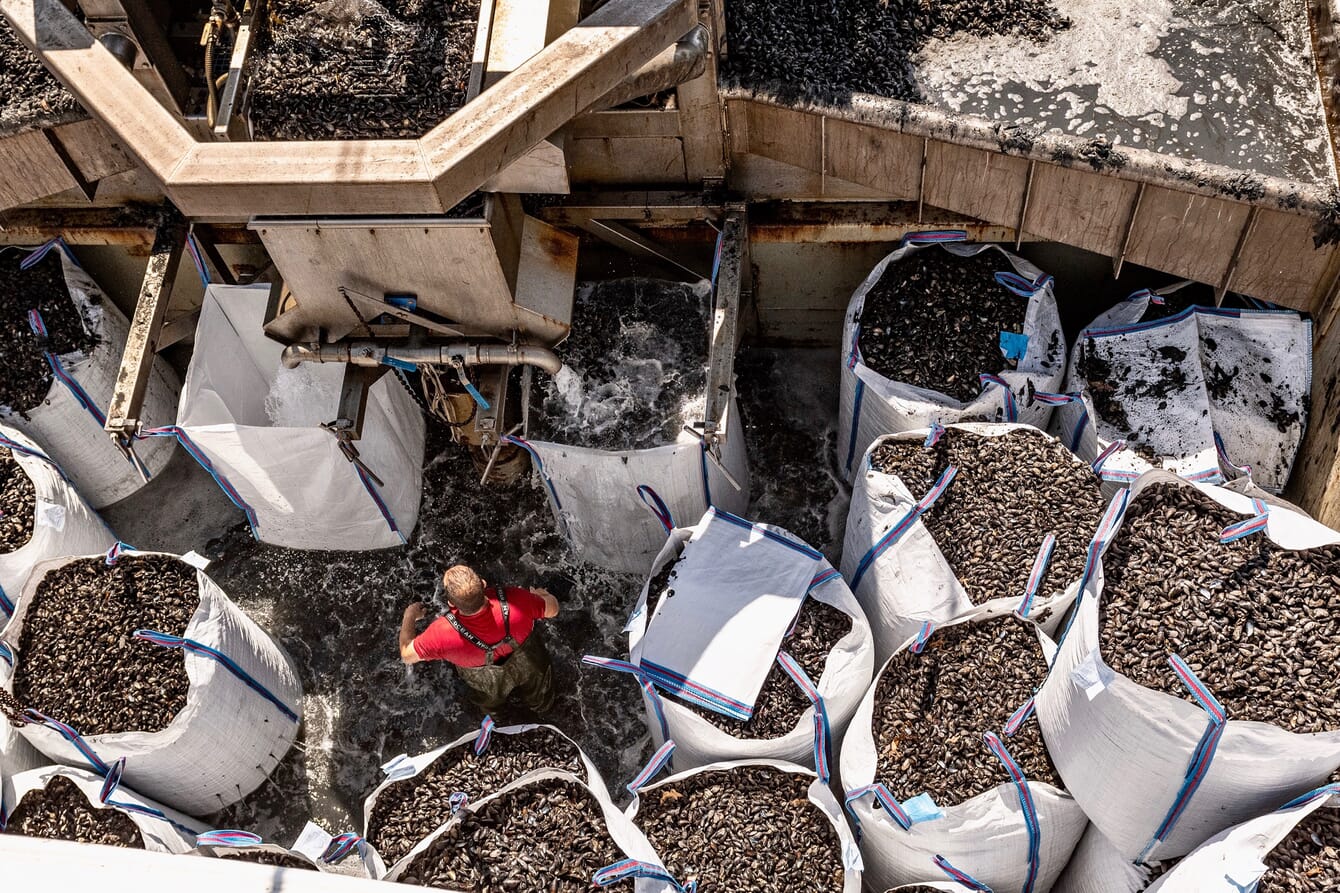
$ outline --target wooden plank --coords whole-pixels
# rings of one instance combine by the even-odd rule
[[[560,135],[551,140],[543,140],[480,187],[481,191],[550,194],[567,194],[570,190],[566,158],[562,144],[564,140]]]
[[[1136,183],[1103,176],[1091,171],[1037,163],[1032,188],[1026,232],[1048,239],[1052,239],[1109,256],[1117,256],[1121,250],[1130,208],[1139,187]]]
[[[703,75],[678,86],[676,93],[677,103],[681,111],[687,176],[692,181],[724,178],[727,164],[724,114],[717,85],[718,81],[719,57],[710,43]],[[713,11],[708,4],[700,4],[700,22],[707,30],[709,35],[714,33]]]
[[[90,119],[56,127],[54,132],[86,180],[92,182],[135,168],[137,164],[96,120]]]
[[[916,199],[918,192],[923,142],[921,138],[829,118],[825,123],[825,156],[824,169],[828,175],[867,186],[893,200]]]
[[[800,201],[824,199],[881,199],[886,198],[875,190],[831,176],[826,177],[821,173],[760,156],[746,154],[733,157],[730,174],[731,189],[753,200],[776,199]]]
[[[957,146],[932,140],[927,147],[924,201],[926,205],[965,214],[989,222],[1013,228],[1017,223],[1027,176],[1028,161],[972,148]]]
[[[748,153],[760,156],[818,173],[823,172],[823,118],[817,115],[751,103],[747,107]]]
[[[688,181],[682,142],[679,138],[618,139],[571,139],[568,152],[569,172],[573,183],[598,186],[621,185],[635,183],[642,185],[683,185]]]
[[[1246,205],[1151,186],[1146,188],[1136,219],[1127,256],[1129,261],[1202,282],[1219,284],[1226,271],[1232,254],[1251,209]]]
[[[1254,228],[1243,246],[1231,288],[1237,292],[1316,314],[1322,296],[1317,285],[1326,281],[1327,272],[1336,256],[1336,246],[1314,247],[1312,233],[1315,222],[1308,217],[1261,208]]]
[[[24,132],[0,141],[0,169],[22,175],[0,177],[0,209],[18,206],[51,195],[78,188],[79,182],[70,172],[48,140],[46,134],[41,130]]]
[[[1286,497],[1314,516],[1321,524],[1340,529],[1340,327],[1334,327],[1317,345],[1313,360],[1312,414],[1294,466]]]
[[[675,110],[609,110],[581,115],[573,120],[567,127],[568,135],[575,139],[681,137],[681,114]]]
[[[748,122],[751,103],[743,101],[729,101],[725,104],[727,132],[727,148],[732,164],[735,157],[748,154],[750,150],[748,142],[749,134]]]

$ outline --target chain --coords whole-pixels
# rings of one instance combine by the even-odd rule
[[[358,320],[364,331],[366,336],[370,338],[373,334],[368,321],[358,309],[355,303],[349,296],[348,289],[342,286],[338,290],[348,307]]]
[[[25,709],[13,694],[0,687],[0,711],[13,727],[20,728],[27,725],[28,721],[25,717]]]
[[[420,366],[421,382],[428,409],[433,415],[451,427],[457,429],[463,428],[473,420],[477,412],[477,405],[471,400],[471,412],[464,420],[457,420],[453,404],[447,397],[448,390],[442,381],[440,371],[430,365]]]

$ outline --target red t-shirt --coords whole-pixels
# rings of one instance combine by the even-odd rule
[[[445,617],[438,617],[411,644],[421,660],[446,660],[463,667],[479,667],[485,664],[486,652],[464,639]],[[509,624],[512,637],[519,645],[531,634],[536,621],[543,618],[546,606],[542,598],[526,589],[506,586],[505,592],[509,608]],[[462,626],[486,644],[501,643],[505,635],[502,617],[502,608],[491,586],[487,591],[487,607],[474,615],[464,616],[451,609]],[[509,646],[503,645],[495,650],[495,661],[510,654],[512,650]]]

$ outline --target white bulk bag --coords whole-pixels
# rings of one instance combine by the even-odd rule
[[[635,795],[626,810],[626,817],[635,825],[642,795],[654,795],[657,790],[706,772],[725,771],[753,767],[764,767],[813,779],[807,793],[808,799],[827,817],[838,839],[844,872],[843,893],[861,893],[863,865],[860,850],[840,806],[829,787],[829,779],[826,774],[817,774],[811,770],[787,761],[763,759],[720,761],[697,766],[670,776],[659,782],[650,781],[671,759],[676,749],[676,742],[670,741],[661,745],[648,764],[627,787]]]
[[[0,714],[0,785],[3,785],[6,779],[20,773],[46,765],[48,761]],[[5,660],[3,650],[0,648],[0,661]]]
[[[479,729],[466,734],[439,748],[414,756],[401,754],[393,758],[382,767],[386,777],[364,800],[363,832],[366,836],[370,831],[371,820],[377,799],[391,786],[415,777],[424,772],[446,753],[468,746],[474,747],[477,754],[484,752],[495,735],[518,735],[542,728],[557,734],[569,742],[578,752],[585,782],[595,788],[604,789],[605,783],[598,770],[578,744],[555,726],[544,724],[527,724],[498,726],[487,716]],[[369,843],[369,863],[374,877],[381,877],[387,871],[382,858]],[[457,808],[470,801],[464,800]]]
[[[331,835],[315,824],[308,822],[293,845],[287,848],[273,843],[267,843],[258,835],[246,831],[223,829],[204,832],[197,835],[193,855],[225,859],[228,854],[289,856],[306,863],[315,871],[362,877],[372,877],[371,862],[371,850],[360,836],[350,833]],[[335,866],[356,852],[361,862],[361,868],[352,872]]]
[[[44,404],[22,413],[0,408],[0,419],[44,446],[46,453],[68,474],[75,488],[98,510],[137,491],[145,483],[132,460],[118,450],[104,430],[104,412],[111,401],[129,328],[126,318],[76,262],[62,241],[55,240],[34,251],[28,260],[39,260],[50,251],[58,249],[69,295],[99,344],[87,355],[77,352],[54,358],[65,377],[55,376]],[[175,373],[161,357],[153,358],[140,417],[146,428],[172,424],[180,385]],[[150,477],[163,469],[171,455],[172,444],[161,439],[135,443],[133,454]]]
[[[679,771],[723,760],[775,759],[815,767],[815,721],[825,721],[830,745],[835,748],[869,682],[874,665],[874,644],[866,618],[842,577],[815,552],[815,566],[807,597],[837,608],[852,619],[852,629],[832,648],[819,680],[811,680],[812,690],[801,689],[812,699],[817,695],[824,707],[824,715],[816,719],[814,707],[806,709],[790,733],[771,739],[740,739],[720,729],[683,704],[663,697],[641,672],[641,652],[648,625],[649,577],[625,629],[630,635],[630,662],[586,658],[589,663],[632,673],[640,679],[649,731],[657,747],[669,740],[675,741],[674,764]],[[653,565],[652,577],[681,554],[695,532],[709,523],[718,510],[710,510],[697,527],[673,530]],[[729,586],[732,573],[767,573],[768,563],[752,565],[746,550],[709,557],[705,565],[719,567],[724,586]],[[760,538],[767,534],[804,547],[794,535],[772,525],[750,525]],[[712,636],[712,631],[693,631],[699,638]]]
[[[874,633],[876,659],[882,663],[916,634],[927,620],[940,624],[975,607],[920,516],[931,509],[943,491],[938,482],[929,493],[912,493],[899,477],[873,469],[871,455],[882,443],[897,441],[926,441],[930,428],[880,437],[870,444],[856,473],[844,540],[842,572],[854,591]],[[1003,436],[1028,425],[1006,424],[962,424],[949,426],[982,437]],[[1039,610],[1062,593],[1042,593],[1031,603]],[[1021,592],[1005,604],[986,603],[1007,611],[1014,610],[1026,593]]]
[[[120,758],[127,758],[125,781],[139,791],[188,814],[208,815],[238,801],[261,785],[282,759],[297,736],[302,712],[302,687],[293,664],[277,643],[228,598],[203,571],[197,571],[200,603],[181,640],[172,635],[144,642],[144,647],[181,647],[190,684],[185,706],[165,729],[156,733],[128,732],[83,737],[58,721],[30,722],[20,733],[50,759],[107,774]],[[0,687],[12,692],[14,669],[23,659],[19,645],[25,615],[44,574],[76,559],[64,558],[38,564],[18,600],[16,613],[0,636],[0,643],[13,655],[13,666],[0,659]],[[126,556],[165,554],[125,551]]]
[[[1070,594],[1078,599],[1047,678],[1035,701],[1048,749],[1067,788],[1125,860],[1157,861],[1184,855],[1215,834],[1320,785],[1340,764],[1340,730],[1300,735],[1265,723],[1227,720],[1208,766],[1195,775],[1200,786],[1188,788],[1188,772],[1209,724],[1206,711],[1195,703],[1141,686],[1109,668],[1099,651],[1099,607],[1104,579],[1101,558],[1117,532],[1127,503],[1154,482],[1196,487],[1222,505],[1249,518],[1258,515],[1250,498],[1216,486],[1191,484],[1163,471],[1147,472],[1112,503],[1091,549],[1090,570]],[[1308,549],[1340,542],[1338,533],[1284,507],[1270,508],[1265,535],[1284,549]],[[1175,803],[1182,803],[1182,812],[1160,843],[1154,839]]]
[[[1052,893],[1138,893],[1147,887],[1149,869],[1128,860],[1107,840],[1096,826],[1090,823],[1070,860],[1052,889]]]
[[[1161,299],[1158,293],[1142,289],[1100,316],[1081,332],[1071,352],[1066,390],[1083,398],[1057,409],[1052,431],[1088,462],[1108,452],[1100,468],[1105,480],[1125,485],[1152,468],[1161,467],[1191,481],[1216,483],[1246,472],[1264,489],[1278,493],[1287,484],[1307,420],[1305,408],[1311,391],[1311,321],[1296,312],[1281,310],[1242,310],[1197,306],[1163,319],[1139,322],[1152,301]],[[1090,340],[1131,368],[1128,380],[1161,382],[1173,357],[1185,355],[1175,363],[1188,379],[1187,389],[1174,399],[1119,395],[1124,412],[1140,439],[1115,448],[1130,432],[1118,430],[1098,415],[1079,362]],[[1159,458],[1157,467],[1149,458],[1150,450]],[[1131,448],[1139,444],[1146,456]],[[1271,412],[1284,414],[1272,421]],[[1298,417],[1286,420],[1292,410]]]
[[[3,787],[3,814],[11,816],[27,792],[43,789],[55,778],[68,778],[87,799],[90,807],[113,809],[128,816],[139,830],[147,851],[180,854],[190,853],[195,844],[195,836],[202,828],[196,820],[140,795],[121,785],[118,779],[125,764],[116,764],[108,777],[82,769],[65,766],[49,766],[33,769],[5,779]]]
[[[559,528],[579,559],[612,570],[644,574],[665,540],[665,528],[647,512],[639,497],[639,487],[647,486],[661,496],[673,519],[696,518],[713,504],[736,514],[746,511],[749,501],[749,469],[735,396],[732,392],[722,427],[727,434],[719,460],[699,438],[682,430],[674,443],[648,449],[611,451],[507,438],[531,452],[536,470],[544,480]]]
[[[628,871],[641,871],[642,875],[632,874],[637,878],[634,889],[639,893],[670,893],[675,889],[668,881],[650,876],[659,873],[663,878],[667,877],[649,842],[628,818],[615,807],[603,784],[589,784],[569,773],[551,770],[538,770],[524,776],[490,796],[466,805],[450,820],[418,844],[412,851],[390,868],[382,879],[396,882],[418,855],[431,847],[439,837],[468,814],[477,811],[493,800],[519,788],[550,779],[554,779],[578,785],[588,791],[599,804],[610,836],[626,857],[623,863]]]
[[[1032,399],[1033,392],[1054,392],[1060,387],[1065,371],[1064,340],[1051,277],[1025,260],[993,244],[961,243],[967,234],[958,232],[951,234],[960,244],[945,243],[940,234],[912,234],[901,246],[878,263],[852,296],[845,318],[840,386],[838,459],[849,481],[857,471],[857,460],[879,436],[969,419],[1021,422],[1045,429],[1051,416],[1052,404]],[[1008,267],[1031,284],[1023,329],[1028,339],[1027,348],[1016,369],[998,373],[1000,384],[988,383],[977,398],[965,404],[943,393],[890,380],[866,366],[859,350],[860,322],[866,298],[892,264],[922,250],[943,250],[960,257],[971,257],[986,251],[1000,252],[1003,270]],[[952,352],[952,340],[942,348]],[[932,238],[934,242],[918,242],[919,238]],[[995,370],[981,370],[983,374],[995,374]]]
[[[264,336],[263,325],[270,286],[214,286],[207,289],[196,334],[196,347],[182,391],[178,428],[171,431],[199,458],[203,458],[230,497],[243,508],[259,540],[277,545],[303,549],[362,550],[400,546],[418,522],[426,425],[420,410],[393,371],[369,388],[362,437],[354,443],[364,464],[384,483],[381,487],[345,456],[334,434],[317,427],[275,427],[266,409],[266,399],[280,374],[282,346]],[[344,364],[303,364],[291,378],[296,387],[309,383],[329,405],[311,407],[313,417],[335,420]]]
[[[871,888],[879,890],[943,879],[943,872],[935,866],[937,855],[995,891],[1025,890],[1031,870],[1034,877],[1032,891],[1046,893],[1060,874],[1089,822],[1072,796],[1046,783],[1027,781],[1037,832],[1037,864],[1032,866],[1029,853],[1033,840],[1018,785],[1007,782],[953,806],[940,806],[941,817],[913,822],[906,828],[895,818],[888,805],[902,806],[896,796],[915,797],[919,791],[890,792],[886,784],[897,780],[877,778],[878,756],[874,731],[874,710],[879,681],[889,664],[886,659],[862,699],[853,718],[841,750],[840,775],[848,807],[860,831],[861,850]],[[1013,608],[998,603],[979,607],[939,625],[939,629],[1001,616]],[[995,758],[984,742],[980,759]],[[905,642],[898,652],[913,646],[915,637]],[[1019,705],[1000,705],[1005,712]],[[1008,738],[1001,739],[1008,751]]]
[[[22,589],[33,566],[46,559],[101,552],[111,547],[116,540],[99,517],[80,496],[61,468],[31,440],[15,429],[0,425],[0,449],[9,449],[23,474],[31,481],[35,492],[35,522],[32,536],[28,543],[11,552],[0,553],[0,625],[13,613],[14,601]]]
[[[1302,796],[1271,813],[1245,822],[1215,836],[1184,858],[1170,871],[1148,888],[1148,893],[1235,893],[1254,889],[1257,882],[1266,872],[1265,857],[1304,820],[1318,810],[1325,808],[1340,809],[1340,784],[1331,784]],[[1333,866],[1333,870],[1340,871],[1340,866]]]

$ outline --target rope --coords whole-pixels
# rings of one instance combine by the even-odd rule
[[[423,364],[420,368],[422,389],[426,404],[425,409],[432,415],[452,428],[459,429],[469,425],[474,419],[478,410],[478,404],[472,400],[469,415],[464,419],[457,419],[454,405],[448,396],[450,392],[442,380],[439,369]]]

